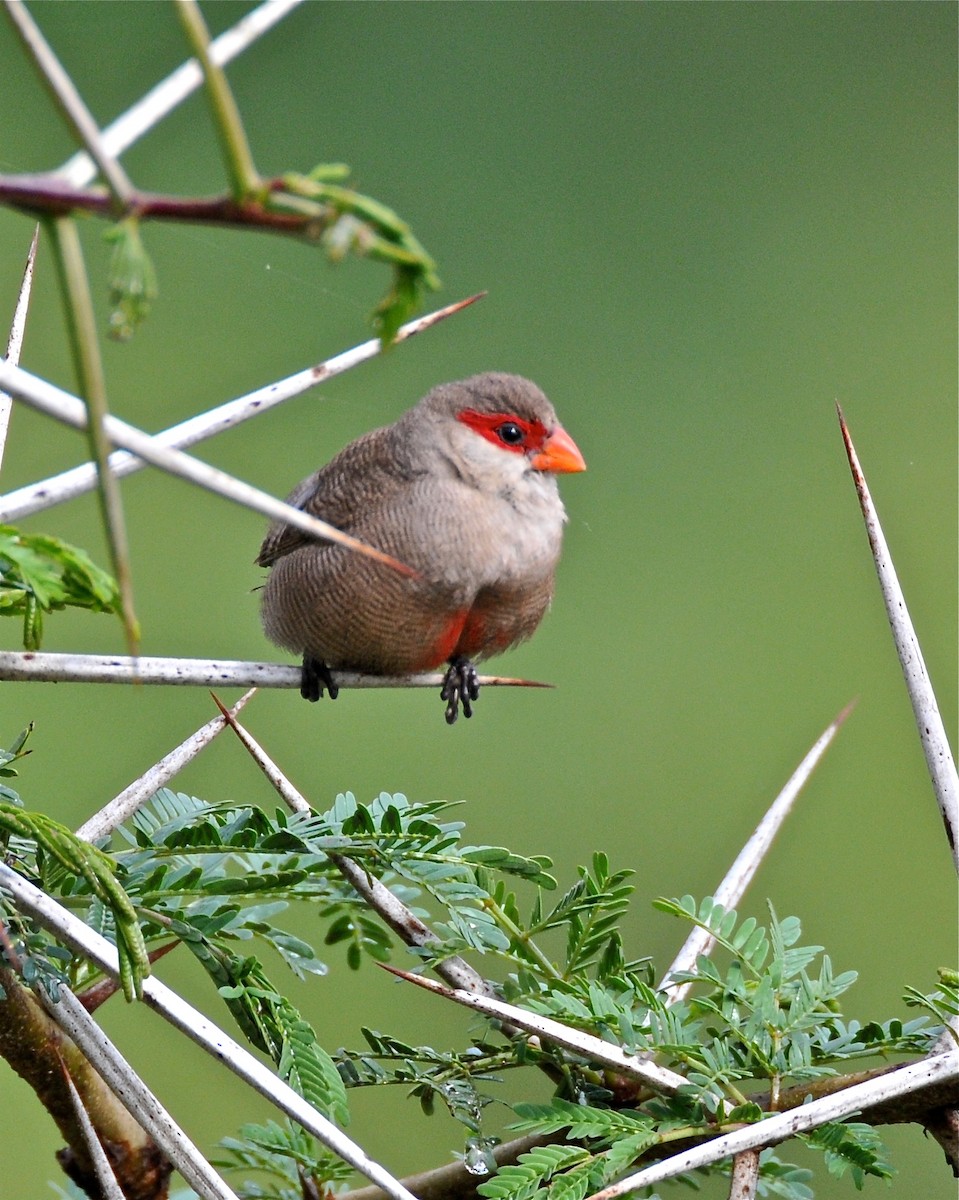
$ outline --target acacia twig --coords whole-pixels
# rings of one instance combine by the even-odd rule
[[[262,687],[287,689],[300,688],[301,667],[269,662],[153,657],[135,657],[16,651],[0,651],[0,680],[97,683]],[[442,687],[445,677],[442,673],[395,676],[376,676],[336,671],[334,675],[336,686],[347,689],[380,688],[393,689]],[[550,684],[504,676],[479,676],[480,686],[550,688]]]
[[[238,109],[224,72],[211,56],[209,34],[203,17],[196,0],[176,0],[176,12],[202,70],[217,134],[234,197],[238,200],[255,192],[259,185],[259,178]]]
[[[58,999],[55,1003],[45,990],[40,989],[40,998],[48,1014],[79,1048],[118,1100],[199,1195],[212,1200],[238,1200],[235,1194],[208,1163],[197,1147],[177,1124],[72,992],[61,984]]]
[[[88,277],[76,223],[71,217],[63,216],[47,222],[63,297],[65,319],[81,394],[84,400],[75,411],[82,416],[81,428],[85,429],[89,448],[96,464],[100,509],[120,598],[122,618],[128,650],[135,655],[139,647],[139,628],[135,613],[126,524],[118,482],[109,467],[110,444],[105,426],[111,419],[108,412],[105,380]]]
[[[454,1161],[404,1178],[400,1181],[420,1200],[472,1200],[476,1195],[476,1187],[489,1177],[469,1172],[463,1161]],[[524,1136],[497,1144],[490,1151],[497,1167],[514,1164],[520,1156],[540,1146],[549,1144],[553,1140],[551,1135],[536,1134]],[[337,1200],[382,1200],[382,1193],[378,1188],[367,1186],[337,1194]]]
[[[758,1149],[741,1152],[734,1158],[730,1181],[729,1200],[754,1200],[756,1195],[759,1176],[760,1158],[760,1153]]]
[[[547,1017],[535,1014],[489,996],[477,995],[462,989],[452,989],[380,962],[381,968],[410,983],[490,1017],[498,1022],[513,1025],[552,1043],[604,1065],[619,1073],[641,1081],[657,1094],[674,1095],[689,1083],[684,1077],[634,1054],[629,1054],[613,1044]]]
[[[832,1095],[806,1103],[786,1113],[776,1114],[728,1134],[718,1137],[644,1168],[591,1196],[588,1200],[614,1200],[638,1189],[714,1163],[749,1150],[770,1146],[831,1121],[842,1120],[874,1104],[907,1094],[921,1087],[959,1079],[959,1055],[951,1053],[928,1058],[896,1068],[866,1082],[855,1084]]]
[[[158,220],[175,223],[206,224],[235,229],[258,230],[316,241],[323,230],[322,212],[316,204],[308,213],[268,207],[261,199],[248,197],[241,200],[227,194],[208,197],[180,196],[132,188],[125,206],[119,209],[112,194],[102,187],[76,187],[54,172],[44,173],[0,174],[0,201],[10,207],[33,215],[58,216],[82,214],[112,218],[133,215],[142,220]],[[287,192],[283,178],[263,180],[263,193],[266,197]]]
[[[66,1091],[70,1099],[86,1152],[90,1160],[98,1189],[102,1200],[125,1200],[123,1192],[74,1082],[65,1064],[61,1061]]]
[[[242,1079],[395,1200],[412,1200],[411,1194],[387,1171],[266,1066],[206,1017],[152,975],[143,981],[143,1002]],[[0,887],[11,895],[18,908],[28,914],[72,950],[85,957],[114,980],[120,977],[116,948],[102,936],[4,863],[0,862]]]

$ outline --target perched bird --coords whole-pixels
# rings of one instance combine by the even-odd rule
[[[474,664],[532,635],[550,603],[566,517],[555,475],[585,470],[585,461],[543,392],[528,379],[506,373],[485,373],[436,387],[394,423],[359,437],[291,492],[287,502],[390,554],[415,571],[414,578],[336,544],[317,541],[283,522],[273,523],[261,547],[256,563],[270,568],[262,599],[262,623],[271,641],[303,656],[302,696],[317,701],[325,687],[336,697],[331,670],[341,669],[388,676],[428,671],[449,663],[442,692],[448,724],[455,722],[460,705],[468,718],[479,690]]]

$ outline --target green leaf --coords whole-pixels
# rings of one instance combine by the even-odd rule
[[[550,1186],[547,1193],[549,1200],[583,1200],[590,1190],[591,1174],[588,1168],[581,1167],[556,1177]]]
[[[551,860],[542,856],[530,858],[519,856],[503,848],[487,846],[483,847],[464,847],[461,852],[464,861],[489,867],[501,872],[520,876],[535,881],[545,890],[555,890],[556,880],[545,872],[544,868],[551,865]]]
[[[276,1184],[276,1190],[248,1191],[243,1187],[243,1194],[251,1198],[255,1196],[276,1200],[303,1197],[305,1180],[309,1180],[314,1194],[334,1194],[336,1185],[348,1180],[353,1169],[291,1122],[281,1126],[271,1121],[265,1125],[245,1124],[240,1127],[237,1137],[223,1138],[219,1144],[228,1156],[212,1160],[215,1166],[235,1171],[252,1170],[263,1173]]]
[[[654,1130],[645,1128],[617,1139],[603,1157],[603,1168],[604,1182],[617,1177],[633,1167],[646,1151],[661,1141],[659,1134]]]
[[[277,1022],[283,1033],[282,1050],[278,1064],[279,1073],[292,1087],[315,1107],[343,1125],[349,1124],[350,1116],[345,1088],[341,1077],[329,1054],[321,1047],[312,1028],[289,1003],[284,1001],[277,1006]]]
[[[949,1021],[959,1013],[959,976],[953,968],[940,968],[938,972],[940,987],[935,992],[924,993],[913,987],[907,987],[904,994],[904,1002],[911,1007],[923,1008],[935,1016],[937,1020],[947,1027],[955,1040],[959,1041],[959,1037]]]
[[[342,1124],[349,1123],[349,1111],[343,1081],[329,1054],[321,1047],[312,1028],[289,1001],[275,990],[259,962],[253,957],[241,958],[216,945],[194,927],[179,921],[172,921],[171,926],[207,971],[240,1027],[252,1044],[271,1055],[281,1076],[301,1095],[317,1108]]]
[[[142,997],[142,980],[150,973],[149,959],[137,916],[130,898],[116,878],[116,866],[108,856],[90,844],[78,838],[67,828],[43,813],[26,811],[8,800],[0,800],[0,832],[24,839],[36,846],[37,862],[43,873],[48,859],[71,884],[76,878],[82,879],[89,890],[110,912],[117,951],[120,980],[127,1001]]]
[[[850,1122],[846,1123],[829,1122],[801,1137],[808,1145],[823,1152],[829,1173],[838,1178],[848,1171],[856,1187],[861,1189],[867,1175],[890,1180],[895,1173],[885,1157],[885,1148],[874,1127],[861,1123]]]
[[[94,564],[83,550],[48,535],[27,535],[10,526],[0,526],[0,615],[15,616],[23,619],[25,649],[32,650],[40,649],[43,629],[43,614],[68,607],[78,607],[100,612],[115,613],[121,611],[118,587],[112,577]]]
[[[391,287],[375,309],[374,318],[384,346],[390,345],[399,328],[419,306],[425,293],[440,286],[435,263],[415,237],[407,223],[381,202],[332,181],[343,177],[336,166],[331,173],[324,165],[308,175],[288,174],[282,180],[289,196],[301,202],[289,205],[302,212],[302,200],[313,202],[317,226],[322,230],[321,241],[331,261],[338,262],[350,252],[389,264],[393,270]],[[271,202],[278,206],[284,204],[284,195],[271,196]]]
[[[747,1102],[736,1106],[728,1112],[725,1119],[729,1123],[744,1123],[749,1124],[754,1123],[762,1119],[764,1115],[762,1108],[754,1102]]]
[[[110,303],[115,306],[110,317],[110,336],[119,341],[128,341],[147,316],[158,292],[155,268],[142,242],[138,217],[128,215],[104,234],[105,241],[114,244],[109,271]]]
[[[529,1200],[559,1171],[589,1159],[589,1153],[577,1146],[549,1146],[539,1147],[520,1156],[516,1164],[500,1168],[495,1177],[478,1185],[476,1191],[490,1200]]]

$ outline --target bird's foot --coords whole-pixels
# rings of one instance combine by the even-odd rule
[[[447,702],[445,717],[447,724],[451,725],[456,722],[461,704],[464,717],[468,719],[472,716],[472,704],[479,696],[479,683],[476,669],[469,660],[461,656],[455,656],[450,662],[441,692],[441,698]]]
[[[335,700],[338,695],[338,687],[334,682],[329,668],[324,662],[304,653],[302,666],[300,694],[305,699],[311,702],[316,702],[324,695],[324,687],[329,693],[331,699]]]

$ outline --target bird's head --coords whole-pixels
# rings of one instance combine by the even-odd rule
[[[458,382],[438,386],[405,416],[414,425],[433,427],[440,450],[457,472],[475,482],[510,482],[530,473],[553,474],[578,472],[586,469],[585,461],[575,442],[560,424],[550,401],[534,383],[520,376],[502,373],[483,373]]]

